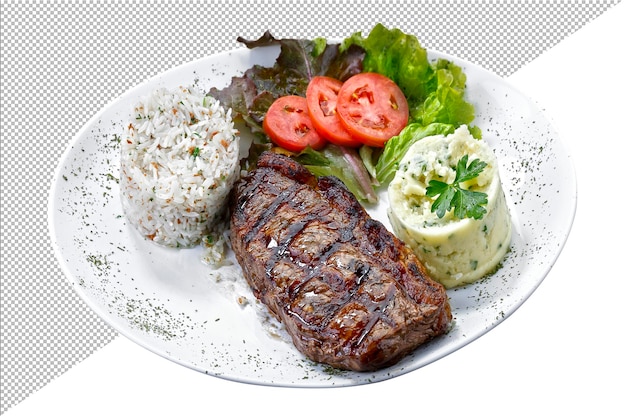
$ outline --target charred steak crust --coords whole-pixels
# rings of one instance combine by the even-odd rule
[[[258,160],[257,167],[237,183],[231,197],[231,239],[233,250],[254,293],[285,326],[296,347],[309,358],[338,368],[359,371],[371,371],[393,364],[425,342],[446,332],[451,320],[450,306],[444,287],[429,278],[422,265],[411,251],[379,222],[371,218],[342,182],[333,177],[315,178],[307,169],[288,157],[266,151]]]

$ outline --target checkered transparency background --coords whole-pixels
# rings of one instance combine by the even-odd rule
[[[1,250],[0,353],[1,357],[0,414],[24,399],[113,339],[117,334],[90,310],[73,291],[54,258],[47,230],[47,203],[53,172],[63,152],[79,129],[100,109],[133,86],[172,67],[221,51],[241,47],[236,41],[237,36],[258,37],[268,28],[276,37],[344,37],[355,31],[366,33],[378,22],[417,35],[424,46],[464,58],[506,77],[620,1],[539,3],[416,2],[412,4],[359,2],[345,3],[318,1],[296,2],[280,5],[252,1],[230,2],[192,3],[94,3],[39,3],[1,2]]]

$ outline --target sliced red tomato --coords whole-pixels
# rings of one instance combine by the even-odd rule
[[[294,152],[299,152],[310,146],[315,149],[319,149],[324,146],[326,142],[315,129],[308,112],[307,103],[305,97],[295,96],[283,96],[273,102],[266,114],[263,123],[263,128],[265,132],[275,144],[288,150]]]
[[[334,144],[351,147],[361,146],[361,142],[350,135],[343,125],[338,116],[336,110],[338,93],[343,84],[340,80],[325,76],[315,76],[310,80],[306,93],[306,98],[310,116],[314,126],[319,134]]]
[[[360,73],[346,80],[338,93],[337,102],[337,113],[343,125],[350,134],[365,144],[376,147],[382,147],[388,139],[398,134],[407,124],[409,115],[408,103],[400,88],[390,79],[380,74],[374,73]]]

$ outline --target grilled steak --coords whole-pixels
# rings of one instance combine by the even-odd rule
[[[342,182],[334,177],[315,178],[307,169],[288,157],[267,152],[261,156],[255,169],[237,183],[231,198],[231,238],[232,246],[246,278],[254,293],[285,326],[296,347],[312,360],[340,368],[358,371],[375,370],[395,363],[423,343],[447,331],[452,317],[445,289],[429,277],[413,253],[379,222],[371,218]]]

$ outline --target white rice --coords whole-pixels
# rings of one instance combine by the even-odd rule
[[[126,134],[121,143],[121,168],[120,181],[122,204],[127,219],[141,234],[157,243],[171,247],[190,247],[200,243],[203,236],[215,228],[222,218],[230,190],[239,174],[239,137],[232,121],[230,108],[226,112],[215,99],[195,92],[188,88],[159,89],[141,100],[134,108],[133,120],[126,129]]]

